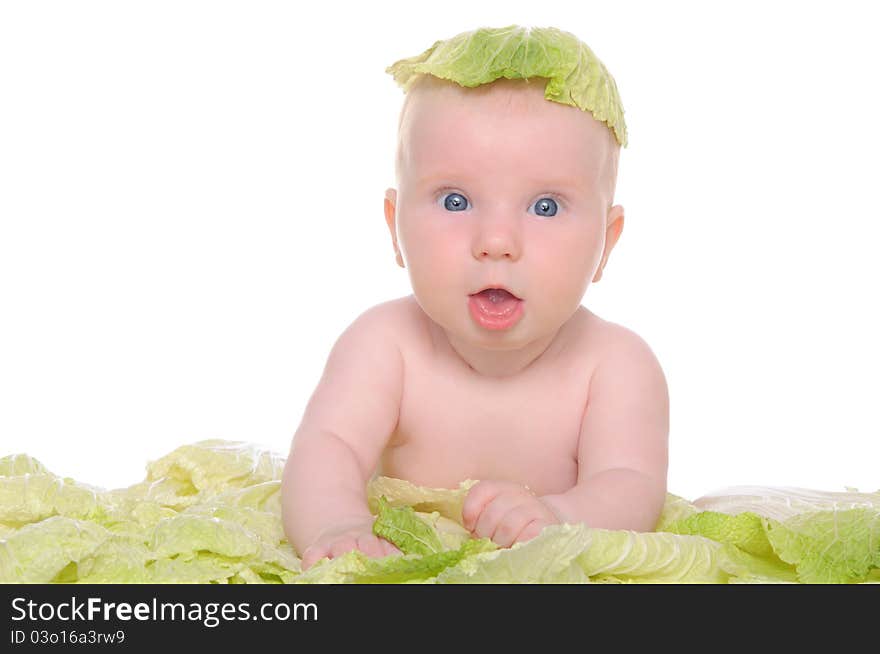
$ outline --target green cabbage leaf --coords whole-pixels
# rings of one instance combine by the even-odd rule
[[[244,442],[210,440],[185,445],[148,464],[145,480],[125,488],[108,490],[55,475],[34,458],[20,453],[0,459],[0,583],[490,583],[880,583],[880,493],[841,493],[767,487],[738,487],[691,501],[669,493],[654,533],[596,529],[583,524],[551,525],[531,540],[502,549],[487,539],[474,538],[461,524],[462,503],[475,480],[465,480],[455,489],[426,488],[398,479],[377,476],[367,487],[368,506],[375,515],[374,532],[396,545],[403,554],[374,559],[354,550],[334,559],[323,559],[305,571],[282,531],[280,481],[285,459],[272,452]]]
[[[396,61],[385,70],[406,93],[424,74],[452,81],[463,87],[473,87],[489,83],[501,78],[520,79],[543,78],[547,81],[544,91],[544,99],[578,108],[592,114],[595,119],[606,124],[622,147],[626,147],[628,140],[623,108],[615,80],[605,66],[588,45],[569,32],[551,27],[528,27],[511,25],[500,28],[484,27],[458,34],[448,39],[438,41],[420,54]]]

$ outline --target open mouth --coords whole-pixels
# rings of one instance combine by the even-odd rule
[[[471,295],[471,297],[481,296],[493,304],[498,304],[515,300],[521,301],[521,299],[503,287],[490,287]]]
[[[479,325],[487,329],[497,330],[510,328],[518,322],[523,314],[523,300],[504,288],[498,287],[490,287],[469,296],[469,305],[472,317]]]

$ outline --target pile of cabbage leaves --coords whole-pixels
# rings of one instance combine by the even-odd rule
[[[185,445],[148,465],[146,479],[129,487],[107,490],[55,475],[34,458],[21,454],[0,458],[0,583],[761,583],[880,583],[880,492],[827,492],[775,487],[736,487],[692,501],[670,494],[654,533],[589,528],[582,524],[552,525],[528,542],[501,549],[487,539],[476,539],[461,526],[461,503],[474,480],[463,482],[458,489],[426,489],[395,478],[377,477],[368,486],[369,505],[376,517],[374,532],[394,542],[404,554],[375,559],[356,552],[318,562],[307,571],[285,537],[281,521],[280,479],[285,458],[249,443],[212,440]]]

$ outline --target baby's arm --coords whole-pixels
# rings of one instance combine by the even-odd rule
[[[625,529],[645,532],[654,530],[665,502],[668,460],[669,408],[668,389],[663,371],[649,346],[635,333],[618,327],[591,379],[588,402],[581,428],[578,450],[578,482],[569,491],[540,498],[565,522],[583,522],[592,527],[608,529]]]
[[[355,548],[375,556],[393,553],[397,549],[371,533],[373,518],[366,503],[366,485],[386,444],[397,425],[403,381],[403,363],[386,307],[380,305],[363,313],[342,333],[330,353],[322,376],[305,410],[303,418],[295,434],[282,478],[282,519],[288,540],[303,559],[304,569],[323,556],[336,556]]]
[[[632,332],[619,327],[606,348],[606,354],[593,375],[578,444],[578,479],[576,485],[564,493],[537,497],[522,484],[507,481],[487,480],[472,486],[464,502],[462,512],[464,525],[477,536],[490,538],[503,548],[533,538],[546,526],[558,523],[583,523],[596,528],[653,531],[666,498],[667,451],[669,416],[668,392],[664,374],[649,347]]]

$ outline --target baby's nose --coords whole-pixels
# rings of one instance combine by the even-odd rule
[[[496,259],[505,258],[512,259],[512,253],[503,249],[488,249],[490,250],[485,250],[480,254],[480,258],[489,258]]]
[[[506,259],[515,260],[519,258],[521,249],[519,236],[511,226],[496,224],[483,229],[475,240],[474,256],[479,259]]]
[[[477,259],[506,260],[515,261],[519,259],[520,255],[518,247],[511,243],[492,243],[490,244],[485,244],[477,249],[475,253]]]

